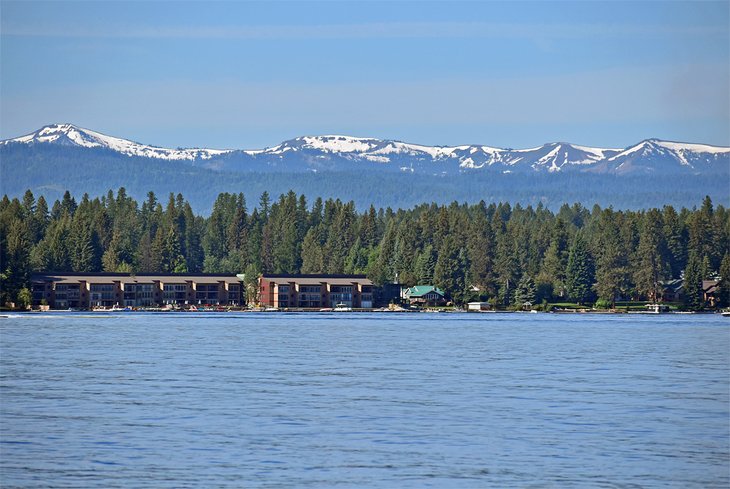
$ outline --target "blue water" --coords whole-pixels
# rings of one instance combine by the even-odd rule
[[[382,314],[143,314],[132,313],[116,315],[66,314],[0,319],[0,486],[5,487],[466,487],[577,487],[584,488],[726,487],[730,486],[730,320],[714,315]]]

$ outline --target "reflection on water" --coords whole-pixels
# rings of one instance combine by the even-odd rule
[[[730,483],[729,415],[730,367],[730,321],[717,316],[610,316],[418,314],[136,314],[117,315],[56,315],[0,319],[0,482],[3,487],[323,487],[727,487]]]

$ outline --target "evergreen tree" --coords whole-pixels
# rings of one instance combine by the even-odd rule
[[[581,233],[577,233],[569,252],[566,274],[566,289],[569,297],[573,300],[580,304],[584,303],[589,297],[590,292],[593,280],[593,276],[591,260]]]
[[[460,258],[460,250],[451,236],[446,236],[443,242],[434,270],[434,285],[442,289],[450,296],[456,298],[463,292],[464,284],[463,276],[464,272]]]
[[[163,273],[187,273],[187,265],[181,251],[180,242],[177,230],[175,224],[169,224],[164,228],[159,228],[152,245],[152,255],[159,258],[159,270]]]
[[[520,280],[516,288],[514,296],[514,306],[518,308],[522,308],[528,304],[533,306],[535,303],[536,293],[536,289],[534,281],[530,276],[525,274]]]
[[[565,272],[567,267],[568,255],[568,234],[565,222],[559,217],[555,219],[549,244],[545,252],[537,279],[538,287],[541,291],[541,298],[548,298],[556,295],[562,298],[566,295]]]
[[[360,228],[359,236],[363,247],[370,248],[378,244],[377,216],[377,210],[371,205],[367,213],[363,216]]]
[[[77,206],[75,199],[71,195],[67,189],[64,194],[61,203],[61,212],[65,212],[71,217],[75,213]]]
[[[685,303],[689,309],[697,311],[704,308],[704,302],[702,286],[703,275],[702,268],[702,262],[695,252],[690,252],[688,262],[684,272],[684,281]]]
[[[595,263],[595,289],[599,298],[609,302],[614,306],[618,294],[627,287],[628,277],[628,256],[626,252],[619,233],[619,223],[623,216],[619,213],[614,213],[611,209],[607,209],[602,212],[598,220],[595,251],[596,258]]]
[[[42,196],[40,196],[37,201],[32,221],[32,234],[31,239],[35,243],[41,240],[45,233],[49,222],[49,212],[46,199]]]
[[[185,202],[183,212],[185,224],[184,229],[184,245],[186,265],[189,272],[194,273],[200,272],[203,268],[203,249],[201,243],[201,235],[204,228],[204,223],[202,218],[196,218],[189,203]],[[247,234],[240,242],[241,249],[248,257],[247,248]]]
[[[322,217],[323,209],[323,202],[321,197],[317,197],[313,205],[311,213],[309,215],[309,221],[308,225],[309,229],[318,226],[322,222],[323,216]]]
[[[369,267],[369,276],[375,284],[380,285],[396,281],[397,270],[395,268],[393,258],[395,254],[396,236],[397,233],[396,224],[391,220],[387,225],[385,233],[380,245],[380,249],[377,256],[377,260],[374,265]]]
[[[270,210],[270,197],[268,192],[264,191],[260,197],[259,206],[259,212],[263,220],[267,220],[269,216]]]
[[[645,214],[637,253],[639,257],[638,264],[634,271],[634,279],[639,292],[653,302],[657,301],[660,296],[660,282],[665,279],[669,266],[665,259],[669,254],[666,249],[666,245],[663,239],[662,230],[661,216],[658,210],[652,209]]]
[[[494,261],[494,269],[499,289],[498,293],[501,304],[508,306],[512,301],[513,289],[515,288],[518,269],[516,260],[513,254],[514,247],[513,245],[514,241],[510,235],[509,231],[497,213],[493,228],[495,230],[496,250]]]
[[[259,283],[258,281],[261,274],[260,270],[253,264],[249,264],[244,273],[244,285],[246,297],[246,304],[256,305],[260,303],[259,292]]]
[[[707,257],[709,262],[709,270],[716,270],[715,266],[719,264],[719,260],[721,257],[718,252],[716,231],[714,219],[714,211],[712,201],[708,195],[704,200],[702,205],[699,211],[693,213],[688,225],[689,237],[689,243],[688,248],[690,253],[693,252],[699,257]]]
[[[367,272],[369,250],[363,247],[359,236],[351,248],[346,258],[344,272],[348,274],[362,274]]]
[[[717,301],[718,307],[730,307],[730,253],[726,251],[721,262],[719,273],[720,277],[718,285]]]
[[[296,194],[290,191],[287,195],[282,195],[277,203],[272,206],[270,219],[267,226],[271,234],[272,252],[272,268],[275,273],[298,273],[300,266],[301,245],[304,235],[299,234],[303,227],[303,223],[299,220],[307,218],[300,214],[297,202]]]
[[[486,216],[483,212],[479,212],[476,217],[471,223],[467,242],[467,246],[470,264],[469,269],[469,282],[480,290],[493,295],[495,289],[493,272],[494,268],[494,240],[489,222]]]
[[[32,192],[28,189],[24,194],[22,203],[23,211],[23,218],[28,219],[32,217],[35,213],[36,207],[36,201],[34,196]]]
[[[323,273],[324,269],[324,245],[325,237],[324,226],[318,225],[309,229],[304,239],[301,252],[301,272],[305,274],[312,274]]]
[[[30,245],[30,231],[26,222],[18,218],[11,220],[6,233],[0,233],[6,236],[2,248],[3,253],[0,272],[0,297],[3,305],[9,301],[17,301],[19,292],[29,283],[30,259],[29,253]]]
[[[160,272],[161,254],[161,246],[159,243],[154,248],[149,233],[144,233],[138,245],[136,256],[136,260],[138,267],[138,271],[144,273],[149,273]]]
[[[32,254],[33,268],[37,270],[60,272],[67,272],[72,270],[70,252],[69,248],[70,242],[70,217],[64,210],[57,220],[50,224],[46,234],[34,249]]]
[[[100,251],[98,241],[92,228],[90,223],[80,219],[75,219],[71,227],[70,246],[70,253],[71,269],[75,272],[96,272],[100,270]]]
[[[676,210],[671,206],[665,206],[662,213],[663,225],[662,233],[666,244],[667,256],[666,258],[668,263],[670,276],[674,277],[678,277],[685,268],[687,260],[687,232]]]
[[[393,260],[393,265],[398,274],[401,283],[411,285],[415,285],[417,278],[414,265],[418,254],[417,244],[418,240],[416,233],[415,227],[406,222],[401,222],[398,227],[396,238]]]
[[[102,257],[102,266],[105,272],[130,272],[134,270],[135,263],[134,260],[136,248],[132,248],[132,244],[128,236],[124,237],[122,230],[114,230],[112,238],[107,248]]]
[[[331,225],[325,245],[325,251],[324,260],[327,273],[340,273],[344,268],[345,260],[349,251],[354,243],[356,234],[355,225],[356,221],[354,211],[354,203],[351,202],[344,205],[340,203],[337,206],[337,211]]]
[[[434,274],[437,261],[437,256],[432,246],[429,243],[419,255],[415,263],[416,271],[416,276],[418,284],[429,285],[434,283]]]

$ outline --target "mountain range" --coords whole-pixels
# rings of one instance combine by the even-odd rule
[[[439,175],[475,172],[527,173],[534,172],[559,173],[572,172],[619,175],[665,173],[705,174],[728,173],[730,166],[730,147],[647,139],[623,149],[588,147],[559,141],[528,149],[508,149],[482,145],[440,146],[427,146],[391,140],[334,135],[297,137],[270,148],[252,150],[238,149],[170,149],[142,144],[68,124],[51,124],[24,136],[0,141],[0,147],[49,145],[59,147],[74,147],[97,151],[102,150],[124,156],[184,163],[209,170],[233,172],[278,172],[372,170]]]
[[[730,204],[730,148],[648,139],[625,148],[597,148],[565,143],[549,143],[535,148],[513,149],[481,145],[429,146],[390,140],[331,135],[299,137],[265,149],[171,149],[142,144],[68,124],[51,124],[22,137],[0,141],[0,193],[18,198],[28,189],[52,202],[68,190],[79,198],[84,192],[95,197],[124,186],[129,195],[142,200],[150,190],[162,197],[170,193],[182,193],[198,212],[207,213],[220,192],[242,192],[255,201],[264,190],[273,196],[292,190],[310,197],[336,198],[355,201],[358,206],[408,207],[425,202],[502,202],[542,205],[555,209],[566,203],[613,205],[620,208],[643,208],[668,204],[690,207],[699,204],[705,195],[724,205]]]

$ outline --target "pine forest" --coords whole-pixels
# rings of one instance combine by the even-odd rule
[[[356,208],[352,201],[308,199],[291,191],[273,200],[266,191],[252,203],[243,194],[221,193],[208,217],[194,214],[188,201],[180,194],[161,200],[151,191],[144,202],[137,202],[122,188],[97,199],[84,195],[78,200],[68,192],[53,204],[27,190],[22,199],[4,197],[0,203],[0,303],[28,301],[31,272],[246,273],[247,280],[263,273],[363,273],[377,284],[397,281],[404,285],[433,284],[444,290],[457,305],[473,300],[489,301],[500,308],[519,307],[522,303],[544,304],[558,302],[611,305],[620,300],[658,300],[664,283],[680,280],[684,287],[686,309],[703,309],[702,280],[720,279],[717,306],[730,306],[730,211],[721,205],[714,206],[709,196],[692,209],[667,206],[638,211],[564,204],[556,213],[540,205],[524,207],[518,204],[422,204],[409,209]]]

